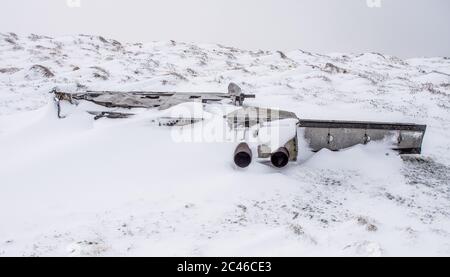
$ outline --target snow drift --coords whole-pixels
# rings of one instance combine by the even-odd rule
[[[322,55],[296,50],[288,52],[243,50],[219,45],[199,45],[172,41],[128,44],[105,38],[85,35],[57,38],[0,33],[0,256],[107,256],[116,255],[139,256],[165,255],[214,256],[233,255],[246,256],[351,255],[366,256],[417,255],[450,255],[450,154],[450,60],[446,58],[420,58],[405,60],[375,53]],[[49,91],[55,87],[83,91],[87,89],[198,91],[224,91],[230,81],[237,82],[247,93],[255,93],[257,98],[247,102],[252,105],[290,110],[305,118],[414,122],[428,125],[422,155],[401,157],[381,143],[358,146],[339,152],[322,151],[314,155],[303,147],[298,161],[281,171],[255,162],[244,171],[233,167],[232,155],[235,145],[227,143],[189,143],[172,141],[170,129],[151,125],[145,116],[115,121],[104,119],[97,121],[82,113],[60,120],[56,118]]]

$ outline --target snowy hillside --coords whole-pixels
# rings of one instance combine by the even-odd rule
[[[174,41],[128,44],[105,38],[85,35],[55,38],[34,35],[20,36],[10,33],[0,33],[0,256],[89,256],[93,255],[194,256],[253,255],[257,256],[340,255],[376,256],[405,255],[450,255],[450,58],[418,58],[405,60],[376,53],[323,55],[297,50],[287,52],[258,50],[250,51],[219,45],[188,44]],[[422,155],[401,157],[378,142],[334,153],[324,150],[316,154],[302,152],[298,161],[281,170],[255,163],[245,170],[237,170],[232,164],[233,145],[225,143],[175,143],[171,138],[170,130],[153,126],[141,118],[95,121],[84,113],[61,120],[57,119],[49,90],[55,87],[72,91],[103,90],[216,91],[225,93],[229,82],[236,82],[247,93],[257,94],[246,104],[291,110],[301,118],[367,120],[428,124]]]

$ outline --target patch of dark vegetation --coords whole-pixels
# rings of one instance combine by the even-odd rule
[[[357,56],[356,57],[358,58],[366,55],[370,55],[370,54],[378,56],[385,60],[386,60],[386,57],[380,53],[376,52],[369,52],[371,53],[366,53],[360,54]]]
[[[257,50],[259,51],[249,51],[249,54],[253,57],[257,58],[268,54],[267,52],[262,50]]]
[[[119,41],[112,39],[107,39],[101,36],[99,36],[97,37],[99,41],[106,45],[109,45],[114,47],[113,51],[118,51],[123,50],[123,46]],[[100,46],[95,44],[91,44],[97,51],[100,50]],[[92,41],[92,38],[91,39]]]
[[[407,177],[409,185],[422,185],[438,189],[445,193],[450,193],[450,186],[448,186],[450,179],[450,167],[443,164],[437,162],[430,158],[423,157],[417,156],[402,156],[403,161],[406,165],[404,172],[405,177]]]
[[[247,212],[247,207],[245,205],[241,204],[240,204],[236,206],[238,207],[238,208],[242,210],[242,212],[245,212],[243,213]]]
[[[30,34],[28,37],[29,40],[34,41],[45,39],[52,39],[51,37],[45,36],[34,34]]]
[[[407,62],[404,60],[398,57],[392,56],[389,60],[394,63],[397,64],[404,66],[408,66],[409,65],[408,62]]]
[[[77,244],[82,245],[98,245],[99,243],[95,241],[91,241],[83,240],[85,241],[81,241],[77,242]]]
[[[368,218],[360,216],[358,217],[357,218],[357,223],[362,226],[365,226],[367,231],[371,232],[375,232],[379,229],[378,228],[375,224],[370,222]]]
[[[289,227],[294,233],[295,234],[299,236],[304,235],[305,233],[302,226],[301,226],[297,224],[293,224],[289,226]]]
[[[402,156],[404,163],[404,167],[402,172],[406,179],[408,185],[412,186],[413,188],[411,197],[406,197],[387,195],[385,196],[401,205],[414,208],[421,221],[426,224],[431,223],[441,216],[450,217],[450,189],[449,185],[450,175],[450,167],[437,162],[429,157],[415,156]],[[436,202],[432,205],[429,200],[426,202],[419,201],[423,197],[430,198],[432,202]],[[440,203],[439,205],[435,204]]]
[[[216,44],[221,48],[226,49],[230,51],[230,52],[237,53],[241,52],[241,50],[237,48],[229,46],[225,46],[221,44]]]
[[[278,71],[279,69],[279,67],[275,65],[270,64],[269,66],[270,70],[274,71]]]
[[[190,68],[187,68],[186,70],[188,74],[194,77],[197,77],[198,75],[198,73],[194,70]]]
[[[346,74],[350,72],[348,70],[337,66],[331,63],[326,63],[325,67],[322,70],[328,73],[333,74]]]
[[[288,59],[288,57],[281,51],[277,51],[277,52],[280,56],[282,59]]]
[[[171,72],[166,75],[169,75],[173,76],[180,80],[184,81],[188,81],[188,79],[182,75],[176,72]]]
[[[447,97],[448,95],[437,88],[436,87],[434,84],[430,83],[424,83],[426,84],[422,84],[418,89],[420,91],[426,91],[432,94],[445,96]]]
[[[343,181],[339,180],[332,178],[324,177],[322,181],[325,186],[342,186],[342,182]]]
[[[43,45],[36,45],[35,48],[41,50],[52,50],[52,48],[41,46]]]
[[[118,47],[122,47],[122,45],[119,41],[112,39],[111,42],[112,45]]]
[[[87,86],[84,85],[78,82],[76,82],[76,89],[80,91],[82,91],[87,90]]]
[[[108,80],[110,76],[110,73],[106,70],[98,66],[92,66],[89,68],[96,70],[93,73],[93,77],[99,79],[104,80]]]
[[[10,32],[8,33],[10,37],[11,37],[15,40],[18,40],[18,35],[16,33]]]
[[[150,58],[145,65],[146,68],[153,68],[158,67],[160,66],[160,62],[156,60]]]
[[[379,73],[371,72],[367,72],[359,72],[357,75],[362,78],[366,79],[371,82],[372,85],[377,85],[382,82],[385,81],[388,77],[388,75],[384,75]]]
[[[108,42],[104,37],[100,36],[98,38],[101,42],[105,43],[109,43]]]
[[[33,65],[30,69],[30,71],[40,74],[43,77],[47,78],[51,78],[55,76],[53,72],[48,68],[44,66],[40,65]]]
[[[0,73],[5,74],[13,74],[21,70],[20,68],[12,67],[8,68],[0,68]]]
[[[9,43],[13,45],[16,45],[16,43],[13,39],[9,38],[5,38],[4,40]]]
[[[214,48],[212,52],[218,55],[225,56],[230,60],[235,60],[237,59],[235,55],[232,53],[236,51],[231,50],[234,49],[235,48],[230,48],[221,46],[222,48],[229,49],[230,51],[231,52],[219,51],[215,49]]]
[[[311,56],[314,56],[314,54],[308,51],[305,51],[300,49],[297,51],[299,51],[304,54]]]

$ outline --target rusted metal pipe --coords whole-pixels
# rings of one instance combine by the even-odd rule
[[[271,161],[272,165],[278,168],[280,168],[284,167],[288,164],[289,160],[289,151],[284,147],[280,147],[280,148],[271,154]]]
[[[235,151],[234,154],[234,162],[237,166],[241,168],[245,168],[249,166],[252,160],[252,152],[250,148],[246,142],[242,142],[237,146]]]

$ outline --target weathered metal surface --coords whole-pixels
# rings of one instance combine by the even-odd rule
[[[372,141],[377,141],[384,140],[388,141],[393,149],[405,154],[417,154],[421,153],[421,147],[424,135],[426,129],[426,125],[395,123],[366,122],[352,121],[335,121],[313,120],[299,120],[299,127],[304,129],[304,137],[313,151],[318,151],[325,148],[335,151],[347,148],[359,144],[366,144]]]
[[[276,121],[286,119],[298,119],[295,113],[287,111],[272,109],[263,108],[255,107],[244,107],[233,112],[225,116],[227,120],[229,125],[235,127],[249,127],[268,122]]]
[[[303,127],[324,128],[335,128],[358,129],[363,129],[388,130],[392,130],[417,131],[426,131],[426,125],[422,125],[405,123],[395,123],[377,122],[355,121],[348,121],[326,120],[302,119],[299,119],[299,126]]]
[[[243,94],[237,85],[231,83],[228,89],[228,93],[206,92],[159,92],[133,91],[129,92],[113,91],[89,91],[81,93],[74,93],[64,92],[53,90],[55,100],[58,105],[59,115],[60,111],[59,101],[67,101],[72,104],[77,104],[79,100],[89,101],[98,105],[110,108],[124,108],[128,109],[135,108],[158,108],[162,110],[186,102],[198,102],[205,103],[218,102],[228,98],[235,105],[242,105],[245,99],[250,98],[255,98],[255,95],[249,94]]]
[[[194,124],[200,122],[204,120],[203,118],[197,118],[191,117],[193,118],[175,117],[159,117],[154,121],[160,126],[165,126],[169,127],[178,126],[184,126]]]
[[[298,157],[298,139],[296,134],[292,139],[291,139],[285,144],[284,144],[283,148],[287,149],[287,150],[289,154],[289,161],[296,161]],[[265,159],[267,159],[271,157],[273,153],[271,148],[267,145],[263,144],[262,144],[257,147],[258,152],[258,158]]]
[[[94,119],[97,120],[101,118],[107,118],[114,119],[123,118],[127,118],[135,114],[129,113],[110,112],[101,111],[103,112],[88,111],[88,113],[95,116]]]
[[[283,146],[288,150],[289,154],[289,160],[292,161],[297,161],[298,155],[298,136],[296,131],[296,135]]]

